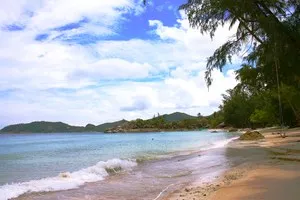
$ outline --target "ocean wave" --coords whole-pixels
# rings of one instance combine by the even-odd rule
[[[0,200],[6,200],[17,197],[21,195],[26,193],[39,192],[45,192],[65,190],[77,188],[85,183],[101,181],[106,177],[119,171],[129,171],[138,164],[132,160],[110,159],[112,160],[98,162],[96,165],[73,172],[68,172],[60,173],[58,176],[45,178],[38,180],[32,180],[27,182],[8,184],[0,186]]]
[[[210,147],[205,148],[202,150],[208,150],[213,149],[226,147],[229,143],[239,138],[240,137],[234,137],[232,138],[223,140],[212,143]]]

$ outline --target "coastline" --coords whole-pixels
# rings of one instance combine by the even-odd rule
[[[209,150],[204,149],[190,154],[183,154],[173,157],[149,161],[150,162],[141,162],[136,168],[131,171],[118,173],[114,176],[110,176],[103,181],[92,183],[88,183],[76,189],[53,192],[42,192],[23,195],[15,199],[29,200],[34,199],[40,200],[57,198],[64,199],[102,199],[121,199],[178,200],[197,199],[204,200],[208,199],[213,200],[222,199],[277,199],[282,199],[293,200],[295,196],[300,195],[297,187],[300,183],[300,164],[299,160],[300,152],[300,130],[290,130],[287,138],[282,139],[279,135],[263,130],[266,139],[255,141],[243,141],[235,140],[231,142],[224,148],[213,148]]]
[[[287,131],[287,138],[282,138],[277,134],[273,133],[279,131],[275,129],[260,130],[266,138],[262,140],[245,142],[237,140],[230,143],[227,148],[227,157],[231,162],[231,168],[211,183],[200,183],[194,182],[185,187],[178,190],[167,195],[163,200],[181,200],[185,199],[198,200],[209,200],[260,199],[279,199],[296,200],[300,195],[299,187],[300,183],[300,129],[292,129]]]
[[[54,134],[43,137],[36,135],[7,135],[3,136],[1,142],[9,148],[24,149],[28,152],[36,152],[42,147],[48,146],[47,150],[36,153],[17,154],[24,155],[22,160],[18,157],[14,160],[18,163],[12,165],[18,167],[20,171],[1,165],[7,174],[1,174],[0,199],[8,199],[14,197],[18,199],[54,199],[59,195],[61,200],[75,198],[84,199],[85,195],[89,195],[96,199],[121,199],[129,199],[143,197],[150,200],[154,199],[167,185],[171,185],[160,198],[169,192],[179,188],[184,184],[191,182],[197,177],[214,176],[217,171],[220,176],[228,167],[225,155],[225,146],[237,135],[224,133],[212,134],[206,131],[189,134],[177,132],[169,133],[153,133],[140,135],[122,134],[114,136],[107,135],[81,134],[76,135],[68,134],[58,135]],[[11,156],[10,152],[3,151],[6,157],[14,158],[15,153]],[[28,160],[33,163],[26,168],[18,166],[25,166]],[[49,163],[46,167],[41,161]],[[57,165],[52,165],[58,161],[62,161]],[[63,153],[57,155],[58,150]],[[48,166],[51,166],[51,170],[47,170]],[[41,159],[36,159],[37,155]]]
[[[54,191],[52,189],[48,191],[44,189],[40,192],[26,193],[15,199],[29,200],[36,199],[42,200],[47,199],[55,199],[59,197],[61,199],[87,199],[111,199],[147,199],[152,200],[156,198],[161,200],[170,192],[177,190],[191,182],[196,181],[200,176],[209,181],[215,177],[221,175],[224,171],[228,169],[229,165],[224,154],[226,145],[235,138],[230,138],[220,140],[208,147],[204,145],[202,150],[195,151],[193,150],[181,151],[175,152],[167,156],[143,162],[138,162],[138,165],[130,170],[121,171],[111,174],[111,176],[106,176],[104,180],[88,183],[75,188],[75,189]],[[65,182],[69,180],[68,175],[65,180]],[[73,178],[72,173],[69,178]],[[79,172],[87,171],[84,169]],[[218,135],[212,134],[215,137]],[[207,133],[208,136],[212,135]]]

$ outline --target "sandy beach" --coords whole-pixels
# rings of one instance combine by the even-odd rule
[[[227,147],[215,148],[208,150],[189,152],[175,156],[141,163],[131,171],[119,173],[108,177],[105,180],[87,184],[75,189],[50,192],[27,193],[17,198],[19,200],[46,200],[59,199],[64,200],[75,199],[104,200],[113,199],[136,200],[140,199],[151,200],[225,200],[251,199],[254,200],[260,199],[283,200],[298,200],[300,196],[300,129],[288,130],[287,138],[282,138],[277,134],[271,134],[277,130],[262,131],[266,139],[255,141],[243,141],[231,139]]]
[[[195,182],[187,186],[168,195],[165,200],[221,200],[236,200],[240,199],[253,200],[262,199],[283,200],[298,200],[300,197],[300,129],[291,129],[286,132],[288,137],[284,138],[275,133],[279,130],[269,130],[261,131],[266,138],[258,141],[234,141],[228,146],[226,154],[228,159],[232,160],[232,167],[212,183],[205,183]]]

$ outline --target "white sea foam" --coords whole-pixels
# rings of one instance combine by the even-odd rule
[[[55,177],[51,177],[38,180],[33,180],[26,182],[11,184],[0,186],[0,200],[6,200],[17,197],[21,195],[26,193],[37,192],[45,192],[65,190],[77,188],[82,185],[86,183],[100,181],[104,179],[105,177],[109,175],[107,171],[123,170],[127,171],[131,169],[138,164],[134,161],[128,160],[112,159],[105,162],[103,161],[98,162],[96,165],[73,172],[67,172],[61,173]]]
[[[239,138],[240,137],[236,137],[232,138],[224,140],[218,141],[213,143],[212,146],[202,149],[205,150],[213,149],[226,147],[229,143]]]
[[[231,138],[226,140],[219,141],[214,143],[213,148],[221,148],[226,146],[231,142],[239,138],[240,137],[233,137],[235,138]]]

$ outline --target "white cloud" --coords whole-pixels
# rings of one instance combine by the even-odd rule
[[[92,21],[107,25],[113,25],[120,17],[124,13],[129,11],[132,12],[141,12],[139,7],[134,5],[134,0],[112,0],[114,1],[84,0],[19,0],[5,1],[1,2],[1,8],[0,23],[3,24],[24,22],[24,18],[26,18],[27,26],[32,29],[44,30],[54,28],[79,21],[84,17],[88,18]]]
[[[221,102],[221,95],[226,90],[234,86],[236,83],[232,70],[225,75],[220,72],[214,72],[215,81],[210,91],[206,88],[204,80],[204,70],[194,77],[184,78],[169,78],[160,82],[135,82],[131,81],[108,84],[104,87],[88,88],[71,91],[63,91],[57,92],[36,90],[22,91],[22,93],[14,93],[7,99],[0,99],[0,102],[3,106],[2,113],[10,117],[1,122],[12,123],[23,121],[28,122],[36,120],[64,121],[68,123],[84,125],[88,123],[99,124],[103,122],[123,119],[150,118],[155,114],[159,112],[160,114],[178,111],[186,112],[195,115],[199,112],[206,115],[218,110],[218,106]]]
[[[25,23],[28,18],[28,14],[38,7],[39,6],[41,1],[39,0],[13,0],[9,1],[5,0],[0,0],[1,7],[0,8],[0,23],[1,25],[5,24],[18,23]]]
[[[16,4],[8,4],[5,14],[0,13],[0,24],[19,20],[24,14],[24,8],[29,11],[36,11],[33,17],[24,19],[21,23],[26,23],[27,27],[24,31],[10,32],[0,31],[0,95],[2,90],[5,97],[0,97],[1,112],[0,117],[0,124],[5,124],[38,120],[63,121],[73,124],[99,123],[113,120],[143,118],[151,117],[158,112],[162,114],[180,111],[196,115],[197,113],[208,114],[216,110],[221,101],[221,94],[236,84],[234,73],[230,70],[225,74],[217,71],[213,73],[214,82],[209,91],[206,86],[204,78],[207,57],[211,55],[216,48],[227,40],[231,33],[226,27],[219,29],[213,42],[208,35],[203,36],[198,31],[189,27],[187,20],[183,18],[178,20],[179,24],[172,27],[165,26],[161,21],[155,20],[148,22],[153,29],[152,34],[159,36],[160,40],[151,40],[133,39],[125,41],[100,41],[96,44],[87,46],[75,45],[70,45],[49,39],[43,42],[34,41],[35,36],[45,30],[77,21],[85,17],[89,17],[93,21],[78,29],[65,31],[65,37],[70,37],[75,34],[89,32],[96,34],[114,34],[115,29],[110,28],[121,19],[124,12],[132,12],[136,14],[143,12],[143,8],[135,9],[132,0],[104,1],[68,1],[37,1],[33,3],[24,0]],[[50,38],[58,35],[54,30],[50,34]],[[163,78],[149,82],[145,81],[158,77]],[[144,82],[133,80],[147,78]],[[103,24],[96,27],[96,23]],[[121,7],[126,9],[115,9]]]
[[[128,79],[145,78],[149,76],[149,72],[151,69],[153,67],[146,63],[141,64],[133,62],[133,63],[120,59],[116,58],[114,59],[108,59],[100,60],[96,62],[89,65],[83,65],[77,69],[76,70],[71,76],[72,79],[78,80],[82,79],[99,80],[123,79]]]

